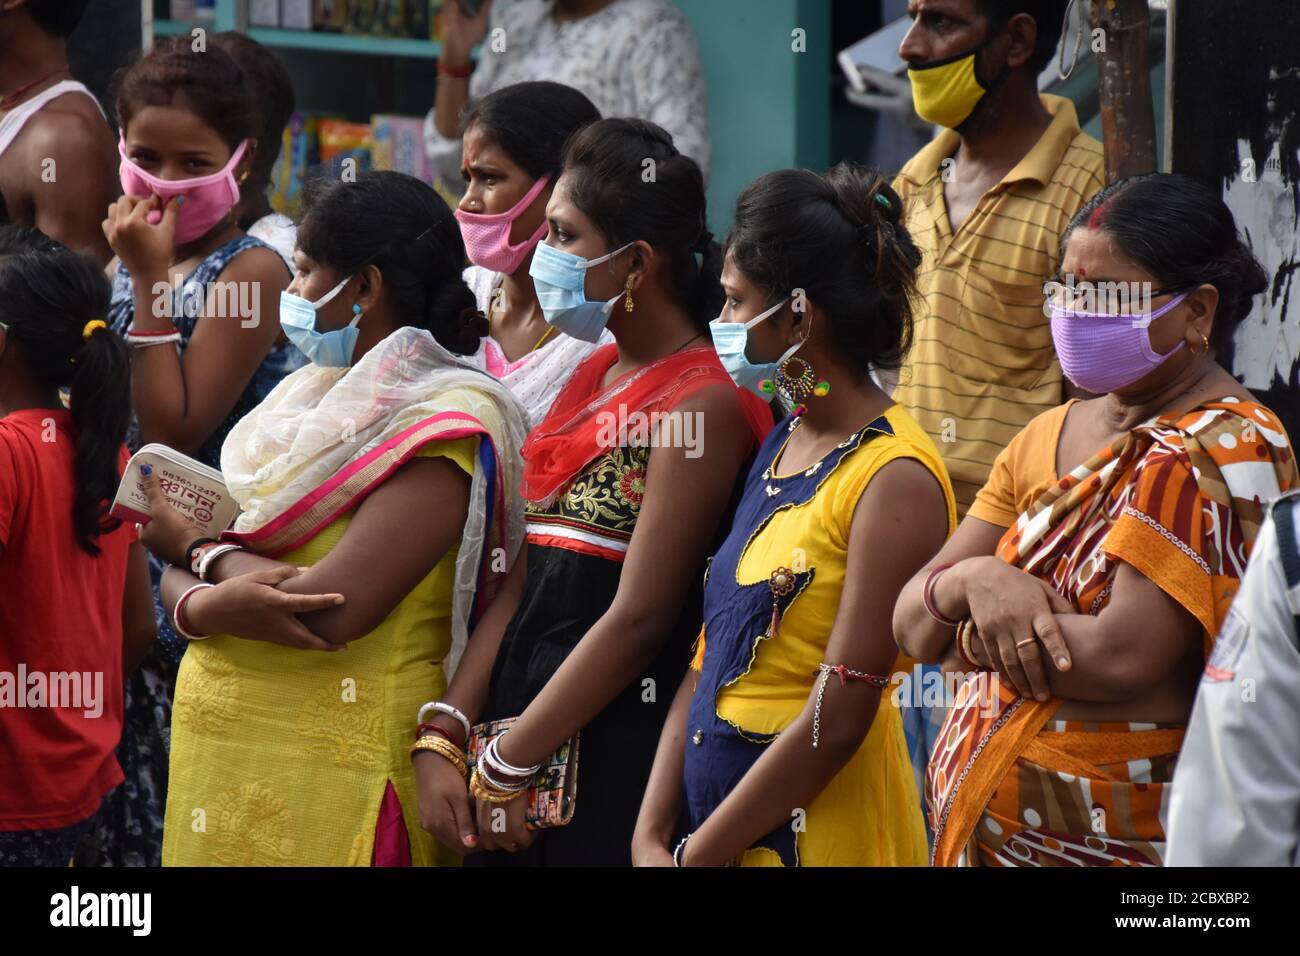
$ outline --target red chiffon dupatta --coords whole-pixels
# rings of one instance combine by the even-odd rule
[[[725,384],[736,391],[757,446],[774,425],[768,406],[754,393],[736,388],[711,346],[702,346],[676,353],[641,367],[603,388],[601,381],[617,359],[617,345],[610,344],[594,352],[573,373],[543,421],[531,432],[522,449],[524,464],[521,491],[525,501],[549,505],[565,486],[608,448],[609,421],[625,422],[637,413],[646,416],[669,412],[703,388]]]

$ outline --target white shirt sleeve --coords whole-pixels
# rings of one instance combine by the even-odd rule
[[[1277,530],[1271,518],[1260,530],[1247,570],[1201,683],[1172,785],[1166,864],[1182,866],[1300,866],[1300,652],[1297,648],[1294,613],[1289,600],[1277,542]]]
[[[673,7],[661,12],[657,11],[646,27],[639,32],[631,45],[631,55],[624,60],[620,86],[625,93],[626,115],[646,119],[664,128],[673,136],[676,148],[699,163],[707,184],[711,158],[706,85],[697,38],[683,15]]]
[[[436,124],[436,101],[426,114],[423,127],[426,152],[435,178],[459,187],[461,180],[462,147],[460,135],[444,138],[438,130]],[[466,103],[468,104],[494,90],[497,86],[494,77],[500,66],[501,56],[492,54],[488,47],[497,28],[505,29],[503,19],[509,12],[509,5],[496,2],[489,12],[488,30],[470,78]]]

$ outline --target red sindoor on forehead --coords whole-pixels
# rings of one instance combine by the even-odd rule
[[[1108,199],[1095,208],[1088,220],[1087,226],[1090,230],[1099,228],[1102,225],[1112,200]]]

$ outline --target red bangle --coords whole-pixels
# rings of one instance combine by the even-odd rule
[[[177,631],[190,640],[200,640],[211,635],[201,635],[193,632],[191,628],[187,625],[183,617],[185,606],[194,593],[202,589],[214,587],[215,585],[200,583],[193,586],[181,595],[176,604],[173,611],[173,622]]]
[[[923,602],[926,610],[935,621],[945,626],[955,628],[962,622],[947,617],[940,612],[934,602],[932,594],[933,585],[938,575],[952,567],[954,563],[950,562],[936,566],[928,575],[923,588]]]
[[[165,330],[153,331],[143,331],[133,328],[128,328],[126,334],[138,337],[157,337],[176,334],[179,334],[179,329],[173,326]]]
[[[439,57],[437,69],[438,75],[451,78],[465,79],[469,79],[473,74],[475,67],[472,61],[465,67],[459,68],[448,66]]]
[[[462,741],[458,740],[451,732],[440,726],[431,722],[426,722],[418,725],[417,730],[417,739],[424,734],[430,732],[439,734],[458,747],[464,749],[468,744],[468,740]]]
[[[450,733],[444,729],[432,723],[427,722],[418,725],[416,732],[416,738],[417,740],[424,736],[431,734],[435,734],[443,737],[456,746],[461,746],[452,737]]]

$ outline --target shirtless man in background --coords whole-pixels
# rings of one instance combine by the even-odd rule
[[[34,226],[70,247],[90,254],[103,264],[113,257],[99,223],[118,191],[114,137],[100,105],[87,88],[73,79],[67,64],[67,39],[85,11],[88,0],[0,0],[0,220]]]

